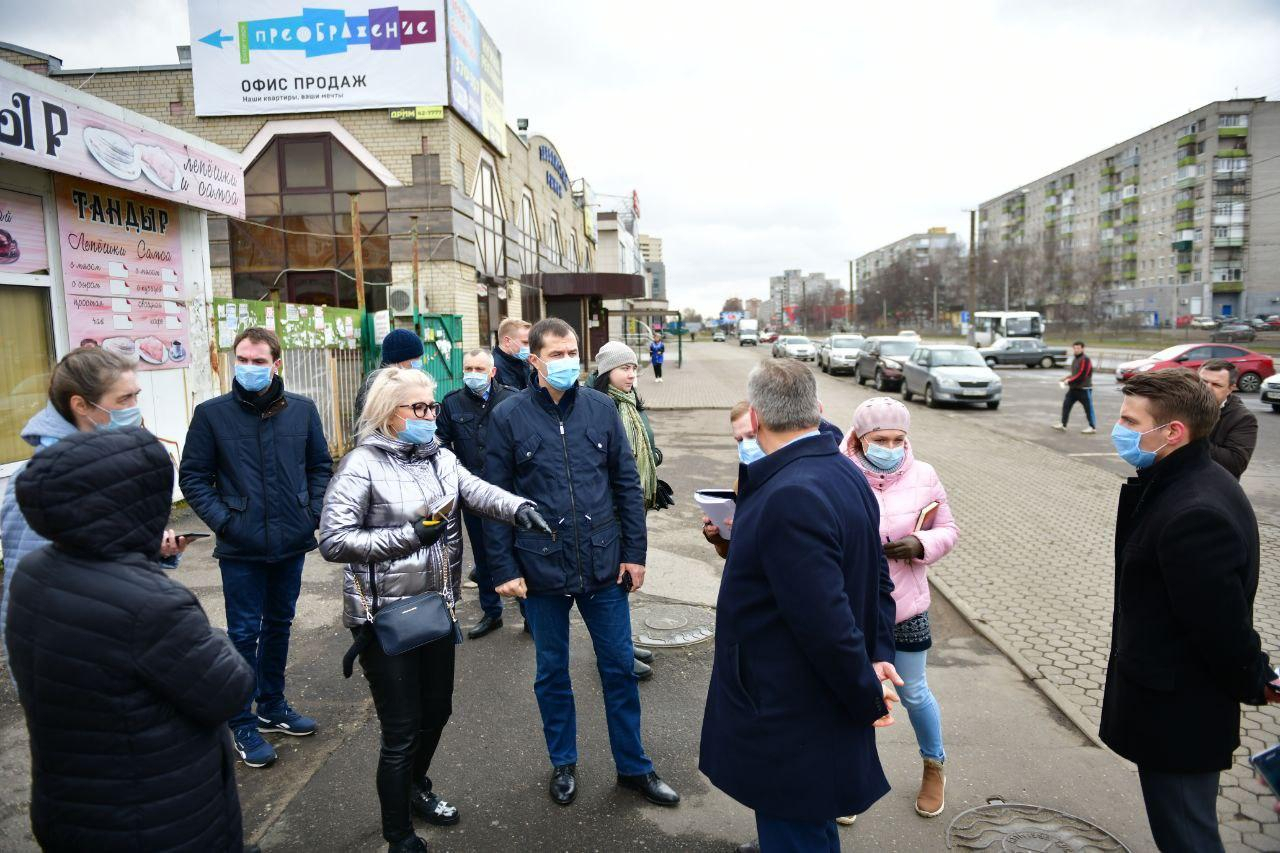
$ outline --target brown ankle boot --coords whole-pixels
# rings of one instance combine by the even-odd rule
[[[945,807],[945,779],[943,762],[926,758],[923,761],[923,774],[920,790],[916,800],[915,806],[917,813],[923,817],[934,817],[942,813]]]

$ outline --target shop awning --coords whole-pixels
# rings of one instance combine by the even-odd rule
[[[607,298],[624,298],[643,297],[645,293],[645,281],[643,276],[630,274],[590,272],[586,273],[541,273],[530,277],[533,285],[540,288],[545,296],[597,296]]]

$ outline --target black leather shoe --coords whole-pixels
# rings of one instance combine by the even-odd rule
[[[576,765],[571,764],[555,767],[550,780],[549,790],[552,800],[558,804],[567,806],[573,802],[577,794],[576,777]]]
[[[650,650],[638,646],[633,648],[634,659],[646,664],[652,664],[654,657],[654,653]]]
[[[754,840],[741,845],[736,848],[736,853],[761,853],[761,849],[758,840]]]
[[[675,806],[681,801],[678,793],[666,783],[661,780],[654,771],[646,774],[630,776],[619,774],[617,778],[619,786],[635,790],[643,794],[647,800],[658,805],[669,806]]]
[[[438,826],[451,826],[458,823],[461,817],[457,808],[449,804],[433,792],[415,787],[412,789],[410,803],[411,809],[415,815],[429,823]]]
[[[645,681],[650,679],[653,673],[652,668],[637,658],[633,662],[633,672],[639,681]]]
[[[469,639],[478,639],[502,627],[503,621],[502,617],[493,617],[486,615],[476,624],[470,628],[467,635]]]
[[[428,853],[428,849],[424,840],[420,836],[412,835],[404,839],[389,844],[388,849],[388,853]]]
[[[532,635],[532,630],[530,624],[526,618],[523,627],[523,633],[530,635]]]

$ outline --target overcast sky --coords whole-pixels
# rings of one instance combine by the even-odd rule
[[[822,271],[847,283],[849,259],[908,234],[942,224],[968,238],[964,209],[1201,105],[1237,94],[1280,99],[1280,3],[1273,0],[1152,0],[1148,2],[987,0],[916,3],[725,2],[714,0],[620,4],[588,0],[469,0],[503,54],[507,121],[522,117],[556,144],[571,178],[584,177],[601,193],[640,193],[642,231],[663,237],[672,306],[718,312],[725,296],[765,296],[768,277],[786,268]],[[180,0],[42,0],[38,16],[29,0],[0,0],[3,39],[59,56],[67,67],[173,63],[174,45],[189,42],[185,3]]]

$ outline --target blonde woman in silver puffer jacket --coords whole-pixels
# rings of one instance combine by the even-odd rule
[[[328,487],[320,526],[319,547],[326,560],[344,563],[344,621],[362,645],[358,658],[373,695],[383,734],[377,777],[383,833],[392,851],[425,851],[425,844],[413,831],[411,813],[435,825],[452,825],[459,820],[458,811],[434,793],[427,771],[451,709],[454,669],[454,643],[446,638],[394,656],[385,654],[368,626],[370,613],[387,604],[431,591],[442,593],[452,607],[461,581],[462,544],[459,511],[461,504],[476,514],[530,529],[547,528],[530,502],[487,483],[466,470],[451,452],[436,443],[434,381],[421,370],[392,368],[383,370],[370,388],[360,420],[360,444],[344,458]],[[423,524],[434,509],[452,499],[452,507],[442,523]]]

